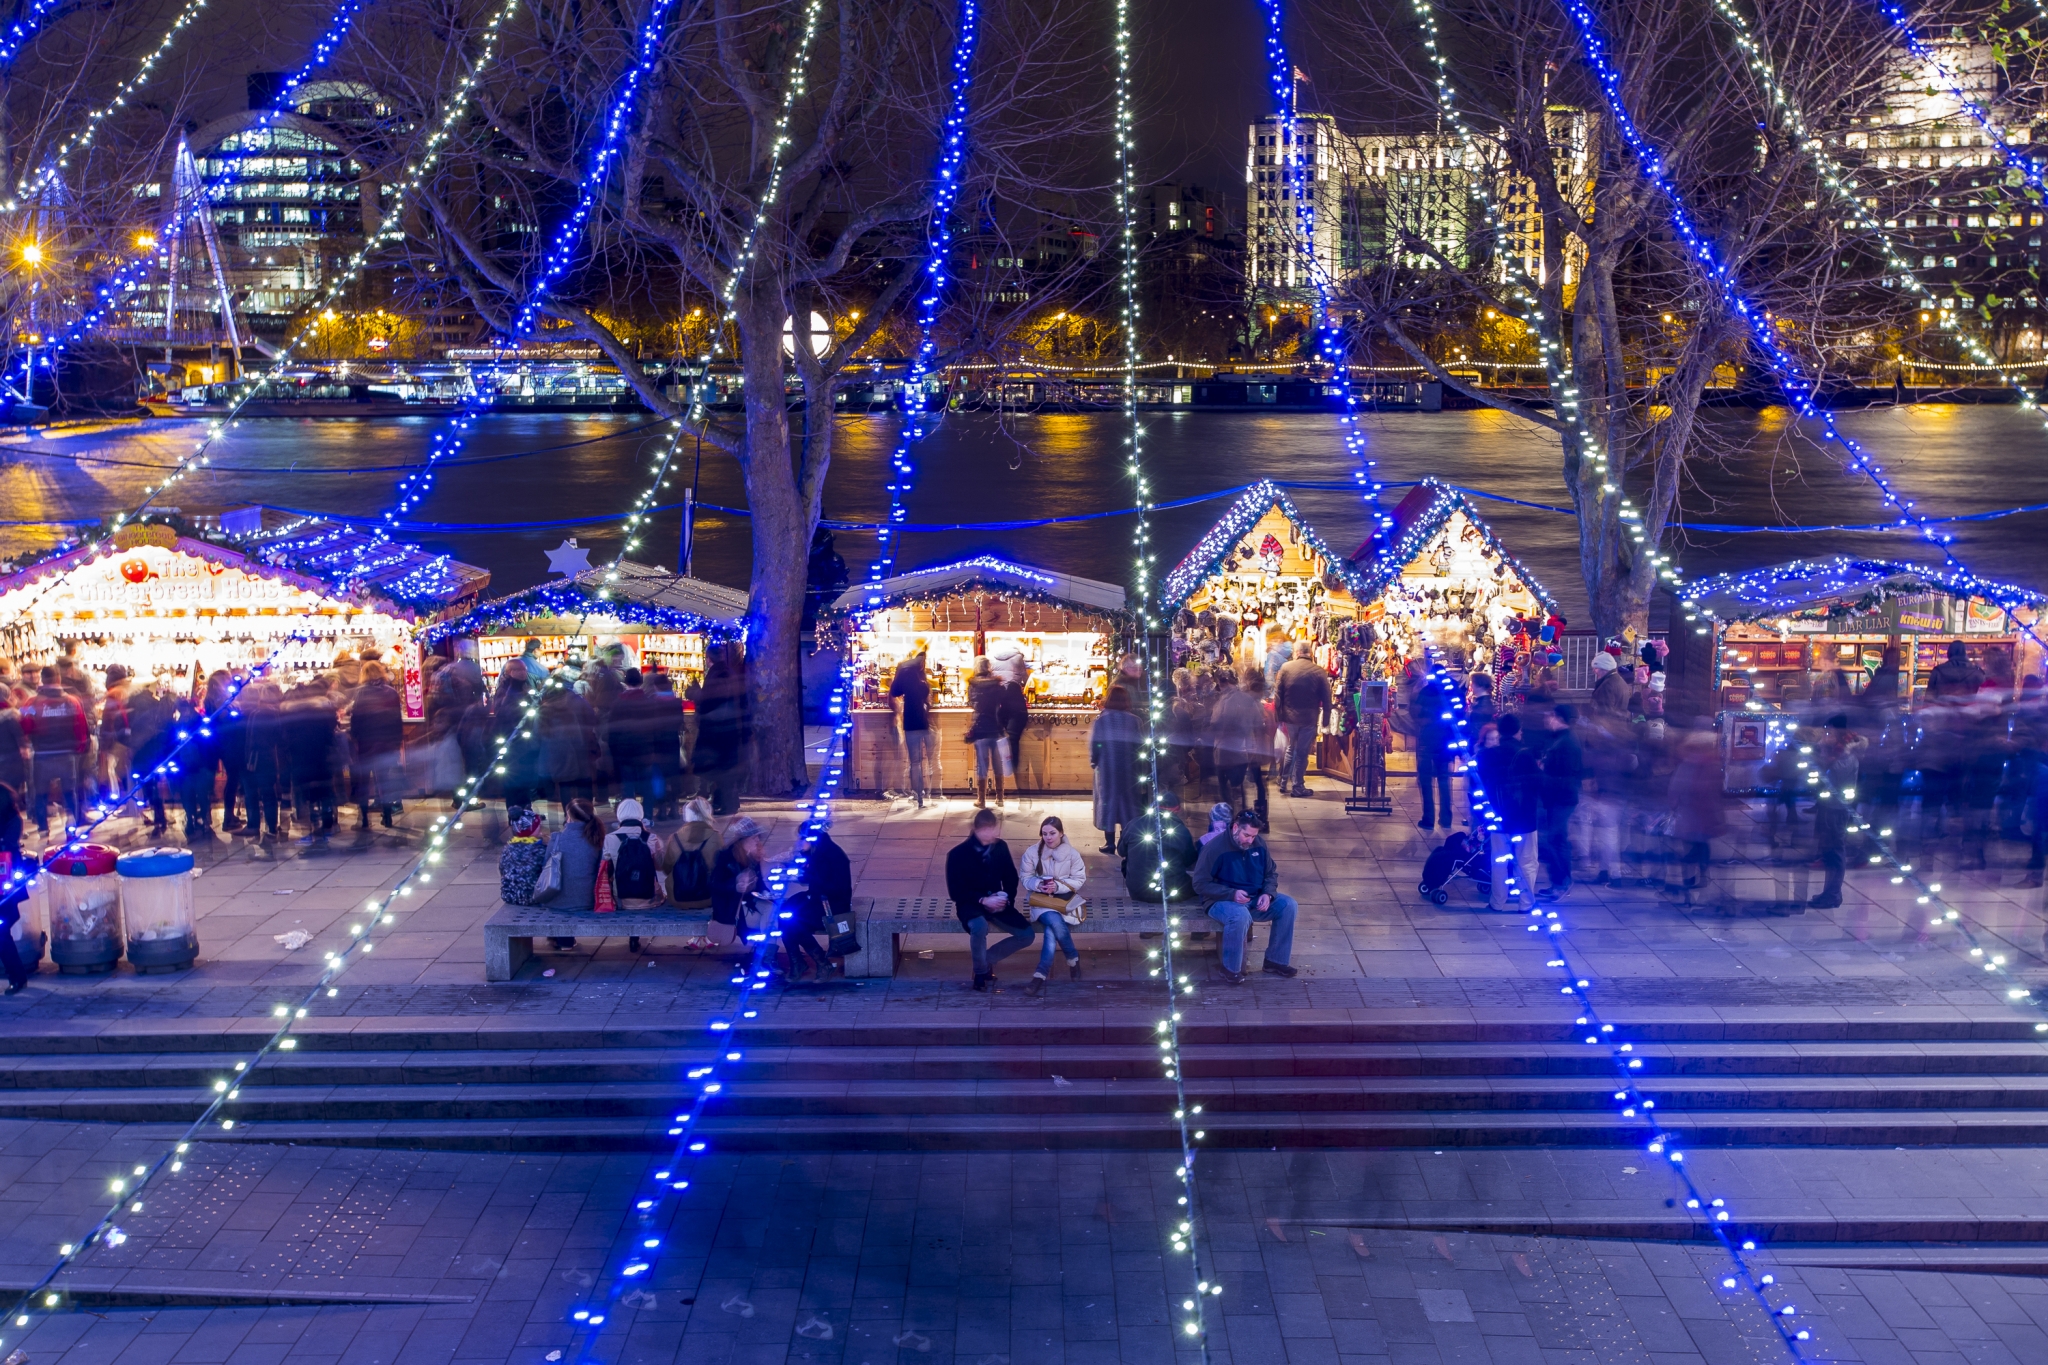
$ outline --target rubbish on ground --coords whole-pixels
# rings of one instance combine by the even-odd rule
[[[280,943],[289,951],[295,951],[305,946],[313,940],[314,934],[299,928],[274,936],[274,941]]]

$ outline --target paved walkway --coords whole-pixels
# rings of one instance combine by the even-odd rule
[[[593,1358],[619,1362],[1053,1365],[1195,1361],[1173,1336],[1184,1268],[1161,1255],[1177,1189],[1172,1159],[1151,1154],[1018,1154],[711,1158],[676,1217],[681,1248],[596,1341]],[[1210,1153],[1199,1172],[1208,1254],[1227,1291],[1211,1324],[1212,1365],[1484,1361],[1488,1365],[1745,1365],[1789,1359],[1753,1303],[1718,1289],[1719,1252],[1678,1239],[1669,1170],[1626,1151],[1423,1151]],[[205,1147],[76,1272],[80,1307],[33,1326],[24,1344],[32,1365],[474,1365],[578,1360],[565,1312],[613,1247],[645,1159]],[[1811,1359],[1933,1365],[2048,1361],[2048,1280],[2038,1276],[2048,1215],[2048,1157],[2035,1150],[1897,1151],[1694,1151],[1701,1180],[1782,1229],[1765,1254],[1815,1336]],[[1859,871],[1839,911],[1775,912],[1817,888],[1818,869],[1774,859],[1759,825],[1733,840],[1708,903],[1689,907],[1646,887],[1578,887],[1561,908],[1600,997],[1639,1018],[1732,1011],[1802,1019],[1981,1017],[2015,1008],[1946,931],[1931,935],[1905,890]],[[1349,816],[1328,787],[1310,800],[1274,800],[1272,846],[1302,911],[1295,961],[1304,975],[1199,991],[1191,1008],[1287,1014],[1340,1009],[1426,1021],[1509,1007],[1554,1017],[1558,977],[1518,916],[1489,916],[1465,894],[1438,908],[1415,894],[1425,840],[1403,787],[1396,817]],[[408,839],[375,833],[321,850],[225,843],[203,855],[199,967],[178,977],[40,978],[29,992],[0,1001],[0,1023],[100,1028],[125,1019],[201,1023],[262,1014],[306,989],[358,906],[406,864]],[[571,1016],[622,1021],[707,1012],[727,999],[726,969],[664,941],[636,956],[617,938],[540,956],[511,984],[483,983],[479,927],[497,899],[488,818],[471,817],[432,896],[413,896],[399,924],[316,1005],[313,1027],[346,1027],[350,1017]],[[24,1285],[103,1211],[108,1177],[157,1151],[138,1129],[0,1121],[0,1284]],[[1056,984],[1048,1000],[969,992],[963,939],[915,940],[898,979],[776,995],[774,1011],[921,1011],[1158,1007],[1140,954],[1090,945],[1087,981]],[[847,802],[837,829],[865,894],[943,894],[943,852],[967,833],[972,808],[957,802],[925,810]],[[1950,893],[2035,985],[2044,981],[2042,893],[2019,889],[2018,846],[2004,845],[1987,871],[1946,876]],[[1063,816],[1100,880],[1115,872],[1088,840],[1085,802],[1012,803],[1005,833],[1020,845],[1046,810]],[[793,808],[753,807],[779,849],[796,825]],[[1873,1247],[1870,1238],[1919,1229],[1916,1249]],[[1929,1250],[1928,1219],[1968,1246]],[[295,951],[276,940],[296,928],[314,937]]]

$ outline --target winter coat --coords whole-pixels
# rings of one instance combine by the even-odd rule
[[[350,730],[355,752],[359,757],[370,758],[396,752],[401,748],[403,736],[403,703],[397,690],[384,681],[364,684],[357,692],[351,709]]]
[[[1059,884],[1053,894],[1064,898],[1075,895],[1086,881],[1086,868],[1081,853],[1068,841],[1063,840],[1057,848],[1047,852],[1041,840],[1036,840],[1026,847],[1018,866],[1019,885],[1012,902],[1029,917],[1036,918],[1026,903],[1041,879],[1050,879]]]
[[[562,784],[588,783],[594,780],[598,750],[596,716],[589,702],[571,690],[559,689],[549,694],[541,705],[537,730],[541,752],[540,775],[547,780]]]
[[[1542,777],[1540,792],[1543,806],[1549,811],[1568,811],[1577,807],[1587,770],[1584,750],[1576,733],[1569,729],[1550,733],[1541,757]]]
[[[652,828],[640,821],[623,822],[606,836],[600,852],[602,859],[611,862],[615,868],[623,844],[628,840],[636,840],[648,846],[651,859],[659,870],[660,854]],[[667,902],[665,895],[648,898],[618,898],[616,903],[619,910],[644,910],[660,908]]]
[[[539,838],[513,838],[500,852],[500,899],[508,905],[533,905],[532,894],[549,852],[547,844]]]
[[[594,908],[597,875],[601,857],[601,845],[591,843],[584,821],[570,820],[551,842],[550,849],[561,853],[561,891],[549,904],[551,909],[588,911]]]
[[[972,716],[964,739],[969,743],[1000,738],[1005,733],[1002,716],[1004,684],[992,676],[977,676],[970,681],[966,698]]]
[[[1137,819],[1141,812],[1137,766],[1142,732],[1136,716],[1123,710],[1105,710],[1097,717],[1090,731],[1090,755],[1094,781],[1093,826],[1106,834]]]
[[[1183,820],[1169,812],[1160,812],[1156,828],[1153,816],[1144,816],[1124,834],[1120,849],[1125,887],[1132,898],[1155,904],[1160,898],[1160,888],[1153,886],[1155,875],[1163,874],[1167,900],[1189,900],[1194,895],[1190,872],[1198,857],[1199,848]]]
[[[1271,757],[1265,711],[1258,699],[1238,688],[1231,688],[1219,695],[1209,716],[1209,733],[1214,752],[1214,761],[1220,767],[1230,767],[1247,763],[1265,764]]]
[[[1014,901],[1019,884],[1019,877],[1006,841],[998,839],[984,846],[971,835],[948,852],[946,864],[947,893],[955,904],[956,914],[963,924],[978,918],[991,916],[991,912],[979,902],[985,897],[1000,893],[1006,900]]]
[[[1279,669],[1275,691],[1276,713],[1281,723],[1312,726],[1319,725],[1323,714],[1330,707],[1332,692],[1329,673],[1311,659],[1294,658]]]
[[[762,913],[759,901],[763,894],[762,865],[745,863],[738,857],[736,844],[720,850],[714,865],[712,883],[712,917],[718,924],[737,925],[743,909],[748,924],[757,926]]]
[[[1190,875],[1197,898],[1206,904],[1233,900],[1236,892],[1245,891],[1254,902],[1261,895],[1276,895],[1278,886],[1277,868],[1262,837],[1255,840],[1250,849],[1239,849],[1232,835],[1226,834],[1203,844]]]
[[[1540,827],[1542,772],[1535,757],[1517,737],[1502,739],[1497,745],[1480,750],[1477,762],[1480,782],[1488,801],[1501,821],[1503,833],[1508,835],[1532,833]]]

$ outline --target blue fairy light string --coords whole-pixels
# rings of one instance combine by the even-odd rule
[[[357,280],[374,253],[383,243],[400,239],[407,204],[445,154],[445,149],[466,116],[485,71],[495,62],[505,29],[523,0],[506,0],[485,25],[485,38],[434,130],[423,144],[423,155],[407,165],[405,176],[395,185],[382,229],[370,236],[322,291],[298,330],[292,335],[265,373],[242,380],[226,414],[209,423],[202,438],[161,480],[145,486],[143,500],[133,508],[116,515],[95,548],[104,546],[115,532],[147,512],[160,496],[195,471],[211,465],[210,448],[235,422],[247,402],[289,367],[300,344],[318,327],[318,313]],[[15,621],[25,620],[43,594],[63,581],[61,576],[49,582],[18,611]]]
[[[108,282],[95,290],[95,303],[51,345],[40,363],[51,368],[51,356],[60,354],[82,337],[91,333],[153,267],[167,263],[168,253],[163,247],[181,236],[186,224],[219,198],[227,183],[242,177],[238,166],[227,167],[213,177],[203,188],[194,203],[180,206],[174,202],[172,215],[158,235],[164,245],[120,267]],[[325,65],[350,33],[354,20],[371,0],[342,0],[325,31],[314,41],[309,58],[279,86],[270,103],[242,135],[268,131],[280,116],[291,111],[291,98],[312,73]],[[23,361],[23,376],[28,378],[27,361]],[[0,50],[0,63],[8,57]]]
[[[1285,0],[1260,0],[1265,20],[1265,47],[1276,115],[1282,123],[1282,153],[1286,174],[1286,193],[1292,198],[1294,238],[1313,297],[1317,358],[1330,367],[1342,403],[1338,419],[1344,447],[1356,471],[1355,476],[1366,501],[1373,534],[1376,538],[1391,530],[1391,519],[1381,506],[1382,485],[1357,416],[1357,400],[1350,373],[1348,335],[1331,306],[1332,280],[1316,246],[1316,205],[1310,181],[1322,181],[1326,156],[1320,131],[1311,139],[1311,149],[1305,157],[1297,113],[1294,74],[1284,35]]]
[[[507,330],[508,343],[515,346],[533,330],[551,290],[578,258],[585,229],[610,178],[622,135],[632,123],[645,76],[662,60],[667,18],[676,0],[655,0],[640,27],[635,58],[622,80],[608,112],[599,146],[582,178],[575,207],[557,229],[544,254],[538,274]],[[395,503],[382,514],[383,525],[374,533],[373,543],[388,539],[399,521],[433,491],[438,463],[460,453],[488,403],[480,387],[434,437],[431,448],[420,467],[400,481]]]
[[[1959,81],[1949,68],[1919,36],[1902,6],[1895,0],[1876,0],[1876,6],[1891,25],[1904,45],[1940,82],[1942,86],[1957,102],[1960,108],[1979,128],[2007,165],[2037,192],[2044,189],[2042,166],[2014,148],[1998,128],[1988,110],[1964,92]]]
[[[50,11],[56,8],[64,0],[33,0],[27,9],[0,34],[0,65],[10,63],[28,42],[40,32]]]
[[[2032,626],[2012,616],[2013,604],[1997,584],[1978,578],[1950,548],[1955,537],[1941,532],[1898,489],[1869,452],[1839,429],[1830,411],[1814,402],[1814,389],[1801,364],[1779,340],[1770,317],[1743,293],[1729,266],[1694,221],[1683,196],[1665,168],[1661,152],[1638,130],[1620,94],[1621,76],[1609,57],[1602,28],[1585,0],[1563,0],[1580,34],[1588,66],[1592,68],[1615,126],[1637,160],[1639,173],[1667,198],[1670,221],[1689,252],[1727,306],[1742,319],[1759,349],[1768,357],[1796,411],[1820,424],[1824,435],[1842,447],[1853,466],[1872,482],[1888,506],[1898,513],[1898,525],[1915,527],[1923,540],[1936,547],[1954,572],[1980,586],[1979,591],[1996,601],[2030,637],[2041,643]]]
[[[961,172],[968,149],[967,130],[971,78],[978,33],[978,0],[961,0],[953,53],[950,101],[941,129],[935,194],[927,236],[927,260],[921,272],[924,281],[917,303],[919,343],[903,384],[903,423],[891,461],[887,490],[889,497],[888,525],[878,530],[878,553],[870,568],[870,581],[875,584],[892,575],[901,539],[895,525],[907,519],[907,498],[915,472],[910,458],[912,447],[926,435],[924,387],[936,349],[935,321],[944,285],[952,238],[952,215],[960,190]]]
[[[1544,935],[1552,954],[1545,964],[1564,973],[1561,993],[1577,1002],[1580,1012],[1574,1023],[1583,1030],[1584,1045],[1605,1048],[1616,1070],[1617,1088],[1611,1096],[1622,1118],[1641,1121],[1650,1131],[1645,1151],[1662,1159],[1685,1188],[1687,1209],[1700,1215],[1713,1237],[1730,1258],[1732,1273],[1719,1279],[1721,1289],[1746,1291],[1764,1311],[1795,1362],[1803,1362],[1811,1330],[1795,1324],[1799,1310],[1795,1303],[1772,1303],[1770,1293],[1777,1283],[1774,1275],[1756,1270],[1749,1259],[1758,1249],[1753,1238],[1738,1242],[1730,1230],[1733,1216],[1724,1199],[1706,1194],[1687,1165],[1680,1139],[1656,1122],[1656,1100],[1640,1087],[1644,1062],[1612,1023],[1602,1020],[1593,1001],[1591,967],[1572,968],[1566,954],[1567,930],[1555,906],[1543,906],[1514,882],[1512,843],[1521,837],[1503,834],[1504,824],[1483,787],[1469,731],[1464,689],[1430,649],[1425,655],[1431,678],[1446,707],[1439,717],[1452,725],[1454,755],[1463,760],[1475,824],[1483,823],[1490,835],[1504,838],[1507,856],[1492,856],[1493,875],[1509,878],[1508,899],[1523,901],[1530,921],[1526,932]]]

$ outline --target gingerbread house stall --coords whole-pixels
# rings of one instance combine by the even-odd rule
[[[989,657],[1003,673],[1022,681],[1031,713],[1017,760],[1016,790],[1036,794],[1086,792],[1092,787],[1088,737],[1120,653],[1130,642],[1132,625],[1121,586],[983,556],[848,588],[820,618],[820,643],[843,639],[851,672],[852,732],[846,791],[866,795],[904,787],[904,758],[889,694],[897,666],[916,652],[925,652],[938,772],[927,775],[935,788],[971,784],[974,758],[964,739],[969,724],[966,691],[977,657]]]
[[[490,581],[487,571],[346,525],[253,506],[210,517],[155,519],[133,523],[102,540],[60,552],[0,579],[0,650],[22,666],[46,664],[67,653],[98,679],[116,662],[136,677],[190,696],[214,670],[243,670],[262,664],[284,682],[327,670],[339,656],[374,647],[399,661],[418,626],[465,609]]]

